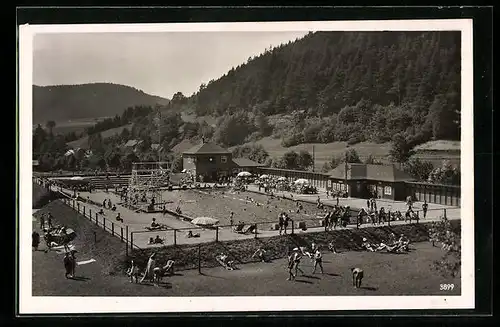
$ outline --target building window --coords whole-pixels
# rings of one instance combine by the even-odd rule
[[[392,187],[390,186],[385,186],[384,190],[384,194],[387,195],[392,195]]]
[[[227,163],[227,156],[221,156],[221,163]]]

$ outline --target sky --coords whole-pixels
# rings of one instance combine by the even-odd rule
[[[179,91],[188,96],[197,91],[201,83],[206,83],[210,80],[219,78],[232,68],[244,63],[251,56],[258,55],[271,46],[276,46],[304,36],[308,32],[173,32],[151,33],[84,33],[36,34],[33,42],[33,83],[40,86],[68,84],[80,84],[98,82],[107,82],[131,86],[150,94],[170,98]]]

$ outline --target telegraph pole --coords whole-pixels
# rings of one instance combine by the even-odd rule
[[[347,194],[348,195],[349,195],[348,190],[347,177],[348,179],[348,163],[347,150],[349,147],[349,145],[346,146],[345,157],[345,179],[344,184],[345,182],[345,187]]]
[[[312,170],[314,173],[315,169],[315,147],[313,144],[312,149],[312,155],[313,161]]]

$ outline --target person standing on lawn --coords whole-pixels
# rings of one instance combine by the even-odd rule
[[[49,211],[48,216],[48,227],[49,229],[52,228],[53,224],[52,226],[52,215]]]
[[[141,284],[147,277],[149,281],[150,280],[151,280],[153,276],[153,270],[156,266],[155,253],[153,253],[149,258],[147,264],[145,272],[140,282]]]
[[[69,252],[66,252],[64,258],[63,257],[63,262],[65,270],[65,277],[68,278],[72,277],[71,274],[72,269],[71,256]]]
[[[230,226],[233,227],[234,221],[234,212],[231,211],[230,216],[230,220],[229,218],[230,222]]]
[[[45,214],[42,214],[40,218],[40,229],[42,232],[45,228]]]
[[[314,254],[314,268],[312,273],[315,274],[316,270],[317,267],[319,266],[321,270],[321,274],[323,274],[322,258],[322,254],[320,250],[320,247],[318,246]]]
[[[76,262],[76,257],[75,255],[77,251],[76,250],[72,250],[70,251],[70,255],[71,261],[70,259],[71,265],[71,277],[73,278],[75,276]]]
[[[33,231],[32,236],[32,246],[35,251],[37,252],[40,241],[40,236],[37,231]]]

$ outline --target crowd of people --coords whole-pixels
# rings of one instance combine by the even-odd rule
[[[131,260],[130,266],[125,273],[130,277],[130,283],[143,283],[144,281],[148,281],[153,283],[153,285],[158,286],[161,282],[163,277],[174,274],[174,268],[175,260],[167,260],[165,265],[159,265],[157,260],[157,256],[155,252],[150,255],[148,259],[146,266],[141,273],[140,267],[136,264],[134,260]]]
[[[409,246],[410,242],[408,238],[402,233],[398,239],[396,239],[395,233],[391,233],[388,240],[385,242],[380,242],[379,244],[375,243],[371,243],[365,238],[363,238],[363,242],[361,245],[361,247],[371,252],[387,251],[388,252],[409,252]]]

